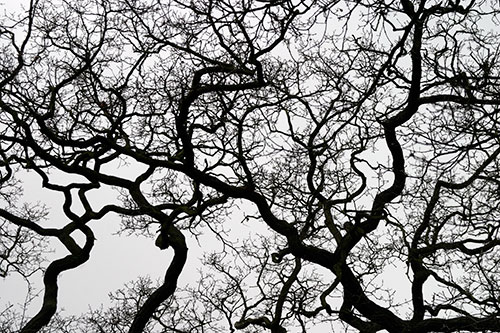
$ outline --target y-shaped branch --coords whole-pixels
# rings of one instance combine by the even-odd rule
[[[19,333],[34,333],[39,331],[43,326],[47,325],[57,309],[58,287],[57,280],[60,274],[64,271],[75,268],[86,262],[89,258],[91,250],[94,244],[94,237],[93,233],[89,227],[85,225],[80,225],[79,228],[86,236],[86,241],[84,247],[63,258],[56,260],[49,265],[44,275],[44,283],[45,289],[42,307],[39,311],[25,326]],[[68,235],[63,235],[59,238],[67,237],[71,237]]]

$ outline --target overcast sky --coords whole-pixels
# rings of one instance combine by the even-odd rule
[[[90,224],[96,236],[95,246],[91,253],[91,259],[82,266],[63,273],[60,279],[59,308],[65,309],[65,314],[72,315],[77,315],[88,310],[89,306],[97,309],[101,304],[108,305],[108,293],[122,287],[126,283],[140,276],[149,276],[154,280],[162,278],[170,262],[172,254],[171,250],[160,251],[154,244],[154,238],[150,238],[131,236],[119,236],[115,234],[118,230],[120,219],[115,215],[109,215],[103,219]],[[42,202],[48,205],[52,210],[46,225],[59,225],[61,221],[68,222],[60,210],[62,198],[47,190],[41,189],[41,181],[35,173],[29,173],[22,176],[26,191],[23,199],[27,202]],[[10,276],[4,280],[0,280],[0,297],[1,309],[10,303],[19,303],[23,302],[26,286],[20,278],[15,276]],[[202,250],[192,237],[190,238],[188,260],[180,279],[181,286],[187,283],[194,283],[198,277],[199,259],[202,254]],[[99,202],[107,203],[116,199],[117,194],[108,189],[101,189],[91,198],[98,207]],[[56,258],[61,257],[67,254],[66,250],[59,246],[56,241],[52,244],[55,251],[51,257]],[[203,250],[211,249],[220,249],[220,245],[216,243],[205,243],[212,238],[206,237],[203,246]],[[8,12],[15,9],[16,1],[10,1],[2,6],[2,11]],[[234,223],[233,229],[242,228],[242,234],[247,233],[249,229],[239,224],[237,220],[228,219],[228,223]],[[401,274],[404,267],[395,267],[393,272],[389,272],[380,278],[389,278],[397,273]],[[28,310],[32,314],[39,310],[41,299]],[[318,327],[310,333],[317,333],[324,332],[324,328]],[[119,172],[133,172],[134,167],[119,170]],[[41,277],[37,275],[37,281],[41,282]],[[397,283],[407,283],[400,279]],[[41,287],[40,283],[36,286]]]

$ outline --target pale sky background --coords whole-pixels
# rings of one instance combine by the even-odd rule
[[[144,237],[112,235],[117,231],[120,220],[117,215],[109,215],[104,219],[90,223],[96,237],[96,242],[89,261],[80,267],[63,273],[60,279],[59,308],[65,309],[63,315],[77,315],[87,311],[89,307],[98,308],[102,303],[106,306],[109,302],[108,293],[123,287],[125,283],[129,282],[140,276],[149,275],[153,280],[162,279],[172,256],[172,250],[161,251],[154,244],[154,238],[148,239]],[[28,202],[42,201],[52,208],[50,219],[54,221],[61,219],[67,221],[65,216],[57,210],[61,207],[62,200],[52,192],[41,188],[41,181],[36,173],[32,172],[23,176],[23,180],[26,187],[24,200]],[[25,283],[16,276],[10,276],[6,279],[0,279],[0,311],[9,303],[23,303],[26,288]],[[198,245],[193,239],[189,239],[189,248],[188,261],[180,278],[179,285],[196,282],[198,276],[198,261],[202,253]],[[107,189],[103,189],[97,194],[91,198],[96,205],[109,203],[109,200],[115,200],[116,194]],[[20,3],[16,1],[9,1],[1,6],[1,12],[15,10]],[[404,267],[398,267],[381,277],[387,281],[397,274],[404,274]],[[250,229],[241,225],[237,220],[228,219],[228,223],[235,223],[233,228],[244,228],[240,231],[245,235]],[[54,242],[56,250],[53,257],[60,257],[68,253]],[[40,300],[33,303],[28,313],[34,314],[41,305]],[[395,279],[390,283],[404,285],[408,284],[406,279]],[[385,150],[377,153],[384,163],[388,157]],[[220,244],[211,242],[208,247],[220,250]],[[324,328],[318,327],[309,332],[314,333],[325,332]],[[41,288],[41,275],[36,278]],[[124,169],[119,172],[129,172]],[[207,243],[201,244],[206,248]],[[343,327],[339,324],[339,331]]]
[[[94,221],[89,224],[96,236],[96,241],[89,260],[83,265],[75,269],[62,273],[59,282],[60,289],[59,296],[59,308],[64,308],[66,314],[79,314],[88,310],[90,304],[94,308],[98,308],[101,303],[109,303],[108,293],[123,287],[125,283],[135,280],[140,276],[149,275],[153,280],[162,279],[172,256],[172,250],[159,250],[154,244],[154,238],[150,239],[134,236],[119,236],[115,234],[119,228],[120,218],[116,215],[108,214],[105,218],[99,221]],[[56,223],[59,219],[66,223],[67,219],[59,210],[63,199],[53,192],[41,188],[41,179],[32,171],[22,176],[25,187],[24,198],[25,202],[36,202],[40,201],[52,208],[48,223]],[[12,275],[5,279],[0,279],[0,311],[9,303],[23,303],[27,284],[20,278]],[[193,263],[199,255],[194,246],[190,246],[190,254],[184,271],[180,279],[180,283],[186,283],[188,278],[194,282],[196,278],[196,269]],[[29,1],[8,0],[0,3],[0,16],[21,10],[23,6],[27,6]],[[115,201],[116,194],[106,189],[99,191],[106,192],[92,198],[98,207],[99,200],[104,204]],[[66,255],[67,251],[55,240],[53,244],[56,251],[52,257],[56,258]],[[32,303],[32,311],[37,312],[42,301]],[[41,283],[37,287],[42,286],[40,273],[35,280]]]

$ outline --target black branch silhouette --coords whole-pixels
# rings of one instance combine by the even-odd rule
[[[8,304],[0,310],[1,332],[311,332],[315,329],[373,332],[499,332],[500,326],[500,61],[499,2],[482,0],[445,1],[437,0],[293,0],[269,1],[31,0],[22,11],[9,12],[0,22],[0,273],[3,279],[20,276],[30,285],[42,277],[41,305],[34,315]],[[111,215],[121,216],[121,232],[145,235],[159,250],[172,251],[161,282],[143,276],[111,294],[110,306],[90,310],[80,316],[63,316],[58,305],[60,275],[90,260],[95,241],[92,221],[104,220]],[[60,199],[61,217],[51,214],[43,196],[35,203],[23,204],[23,192],[34,190],[37,185],[22,182],[27,172],[39,180],[40,190]],[[189,245],[194,238],[207,251],[199,262],[200,274],[196,284],[184,284],[179,278],[190,256]],[[55,241],[67,252],[55,258],[47,254]],[[99,206],[94,199],[103,187],[116,195],[99,196]],[[27,301],[36,299],[29,287]]]

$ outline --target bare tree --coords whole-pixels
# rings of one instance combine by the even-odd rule
[[[38,313],[27,321],[7,308],[0,315],[25,333],[49,331],[88,332],[307,332],[319,325],[345,326],[346,330],[404,332],[499,331],[500,323],[499,125],[500,103],[500,34],[497,30],[500,8],[496,1],[475,0],[247,1],[108,0],[58,1],[32,0],[24,13],[3,19],[0,34],[2,52],[0,65],[1,151],[0,270],[3,278],[16,271],[29,281],[43,271],[43,303]],[[159,249],[174,251],[162,282],[141,278],[112,295],[113,306],[68,319],[57,314],[58,276],[87,262],[95,242],[90,222],[113,214],[122,215],[122,230],[149,236]],[[53,224],[44,204],[19,205],[23,184],[18,181],[26,170],[36,173],[45,189],[64,198],[62,208],[67,221]],[[205,253],[198,285],[177,287],[188,256],[186,238],[210,236],[218,240],[221,249]],[[46,262],[49,240],[58,240],[70,253]],[[101,188],[113,188],[120,199],[97,204],[93,198]],[[236,219],[253,230],[246,238],[238,233]],[[16,327],[4,323],[6,332]],[[116,167],[126,165],[126,173]]]

